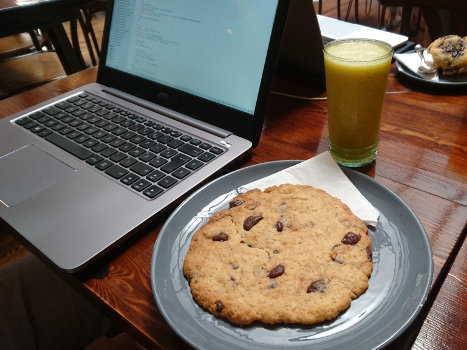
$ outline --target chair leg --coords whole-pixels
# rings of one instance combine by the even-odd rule
[[[345,21],[349,21],[348,20],[350,13],[351,8],[353,1],[354,0],[349,0],[349,1],[346,13],[345,20]]]
[[[96,37],[92,24],[92,14],[90,10],[86,10],[85,13],[85,18],[88,25],[87,25],[89,32],[91,36],[92,41],[94,45],[94,49],[95,49],[98,56],[100,55],[100,51],[99,44]]]
[[[355,20],[357,24],[359,21],[359,0],[355,0]]]
[[[80,9],[78,12],[78,20],[85,40],[86,46],[88,50],[92,64],[92,65],[96,65],[97,61],[95,57],[93,47],[92,49],[91,43],[89,37],[89,29],[85,22],[85,20],[83,17],[82,12]]]
[[[378,28],[381,29],[385,27],[384,19],[385,17],[386,10],[386,6],[382,5],[381,7],[381,11],[378,11],[379,15],[378,22]]]

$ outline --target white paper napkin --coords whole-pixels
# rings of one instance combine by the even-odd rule
[[[427,80],[432,81],[439,82],[439,77],[438,73],[432,74],[424,74],[419,72],[418,69],[421,63],[421,59],[416,52],[408,53],[394,54],[394,58],[407,69],[419,76]],[[424,52],[425,61],[429,64],[434,61],[433,60],[431,55],[425,51]]]
[[[375,227],[378,221],[379,212],[358,190],[347,177],[334,160],[328,151],[326,151],[310,159],[271,175],[240,187],[240,192],[245,192],[248,190],[256,188],[263,190],[268,187],[285,183],[310,185],[323,190],[340,199],[349,206],[353,213],[368,225]]]

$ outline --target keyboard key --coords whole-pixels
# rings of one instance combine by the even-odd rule
[[[190,160],[191,160],[191,158],[185,155],[181,154],[178,154],[173,157],[170,160],[167,164],[163,165],[160,169],[166,173],[170,173],[184,164]]]
[[[217,155],[221,154],[225,151],[224,150],[218,147],[213,147],[209,150],[212,154],[213,153]]]
[[[111,161],[107,160],[104,159],[95,165],[96,168],[100,170],[104,170],[108,168],[114,164]]]
[[[151,173],[154,169],[154,168],[148,165],[141,162],[137,162],[139,163],[134,164],[130,169],[139,175],[144,176],[145,176]]]
[[[199,146],[201,149],[206,150],[210,149],[212,146],[210,144],[206,143],[201,143]]]
[[[159,157],[158,157],[154,159],[152,159],[149,163],[149,164],[157,168],[167,163],[167,160],[163,158]]]
[[[115,135],[107,134],[107,135],[102,137],[100,140],[103,142],[108,143],[116,139],[116,136]]]
[[[152,185],[143,192],[144,195],[152,199],[152,198],[156,198],[155,197],[163,192],[163,189],[155,185]]]
[[[171,140],[168,144],[167,142],[167,145],[172,148],[177,148],[183,145],[185,143],[182,141],[177,139],[173,139],[175,140]]]
[[[105,144],[101,143],[98,143],[91,148],[93,151],[98,153],[101,152],[107,148],[109,147]]]
[[[82,135],[77,137],[73,140],[78,143],[82,143],[89,139],[89,137],[85,135]]]
[[[132,142],[136,144],[137,144],[146,140],[145,136],[137,135],[133,137],[129,140]]]
[[[122,144],[119,148],[122,152],[128,152],[132,150],[132,149],[136,147],[134,144],[126,142],[127,143]]]
[[[204,151],[199,148],[190,144],[185,144],[178,148],[179,151],[189,155],[193,157],[196,157],[203,153],[203,152]]]
[[[202,166],[204,163],[196,159],[193,159],[184,166],[187,168],[193,170],[195,170]]]
[[[203,154],[198,157],[198,159],[204,161],[204,162],[208,162],[214,158],[215,158],[215,155],[212,153],[208,152],[204,152]]]
[[[41,125],[39,125],[29,130],[32,131],[30,132],[36,133],[36,134],[45,129],[45,127]]]
[[[178,152],[176,150],[172,149],[167,149],[163,151],[159,154],[163,157],[166,158],[170,158],[177,154]]]
[[[65,127],[59,130],[59,132],[60,134],[65,135],[73,131],[73,129],[69,127]]]
[[[65,109],[71,106],[72,106],[72,104],[66,101],[62,101],[60,102],[55,104],[56,107],[61,109]]]
[[[99,143],[97,140],[91,138],[89,139],[83,143],[81,144],[86,147],[91,148],[95,146]]]
[[[43,112],[39,111],[33,113],[28,115],[28,117],[34,120],[36,120],[40,118],[45,115]]]
[[[31,129],[37,126],[38,124],[39,126],[39,124],[33,121],[29,121],[28,123],[24,125],[24,128],[29,129]]]
[[[118,163],[119,162],[126,158],[126,154],[121,152],[116,152],[118,153],[114,153],[110,158],[110,160],[111,160]]]
[[[136,181],[140,179],[137,175],[130,173],[121,178],[121,182],[127,185],[131,185],[132,184]]]
[[[75,130],[73,131],[72,132],[67,134],[66,136],[70,139],[74,139],[82,135],[81,133]]]
[[[155,153],[159,153],[167,148],[167,147],[162,144],[155,144],[154,146],[150,147],[150,151],[154,152]]]
[[[144,141],[140,143],[139,142],[139,146],[147,149],[151,147],[156,144],[156,142],[151,140],[146,140]]]
[[[95,154],[86,159],[86,162],[91,165],[94,165],[98,163],[104,158],[98,155]]]
[[[57,123],[57,124],[52,127],[52,128],[54,131],[58,131],[65,127],[65,125],[61,123]],[[27,127],[26,125],[25,127]]]
[[[30,122],[32,120],[27,117],[23,117],[23,118],[18,119],[14,122],[17,124],[23,126]]]
[[[147,179],[153,182],[156,182],[163,178],[166,174],[158,170],[153,171],[151,174],[146,177]]]
[[[126,131],[126,132],[120,135],[120,137],[126,140],[130,140],[133,137],[137,135],[135,132],[131,131]]]
[[[124,144],[125,144],[125,140],[117,138],[115,139],[114,140],[110,142],[110,146],[118,148],[119,147]]]
[[[151,185],[152,184],[148,181],[144,179],[140,179],[133,183],[133,184],[131,187],[136,190],[138,191],[142,191]]]
[[[55,133],[53,133],[45,137],[45,139],[82,160],[83,160],[93,155],[93,152],[85,148],[62,136]]]
[[[157,156],[153,153],[149,152],[146,152],[142,154],[137,158],[140,160],[144,162],[148,162],[153,159],[153,158]]]
[[[51,107],[48,107],[44,109],[43,108],[43,112],[47,113],[49,115],[53,116],[61,112],[61,110],[53,106],[49,106]]]
[[[172,186],[179,181],[176,180],[176,179],[170,176],[165,176],[163,179],[158,182],[159,183],[157,184],[166,189]]]
[[[160,137],[156,140],[159,142],[163,144],[166,144],[173,140],[173,137],[166,135],[164,135]]]
[[[178,179],[182,179],[189,175],[191,172],[191,171],[183,167],[181,167],[172,172],[172,175]]]
[[[121,161],[120,160],[120,165],[121,165],[127,168],[131,166],[137,162],[137,160],[133,158],[129,157],[126,157],[126,158]]]
[[[129,153],[131,156],[138,157],[145,153],[145,150],[142,148],[138,148],[140,147],[136,148],[130,151]]]
[[[111,176],[116,179],[119,179],[125,175],[128,174],[128,170],[127,170],[124,168],[114,164],[105,171],[105,173]]]
[[[52,133],[52,131],[48,129],[45,129],[37,133],[38,136],[43,137],[44,137]]]

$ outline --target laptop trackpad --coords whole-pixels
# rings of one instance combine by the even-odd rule
[[[74,169],[55,158],[32,145],[27,145],[1,157],[0,158],[0,202],[9,207],[16,205],[29,198],[50,187],[60,179],[74,171]]]

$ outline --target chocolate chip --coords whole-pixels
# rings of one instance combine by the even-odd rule
[[[282,232],[283,230],[283,225],[281,221],[277,221],[276,224],[277,233],[278,232]]]
[[[371,248],[367,248],[366,250],[367,256],[369,261],[372,261],[372,252]]]
[[[307,290],[307,293],[313,292],[317,292],[324,293],[324,292],[326,288],[326,283],[324,280],[320,279],[321,280],[317,280],[311,283]]]
[[[270,278],[275,278],[280,276],[284,273],[285,269],[283,265],[281,263],[270,270],[268,276]]]
[[[229,237],[226,233],[222,232],[219,232],[219,233],[213,236],[212,239],[214,241],[227,241]]]
[[[341,241],[343,244],[354,245],[361,239],[361,235],[360,234],[356,234],[352,232],[348,232]]]
[[[238,200],[233,200],[229,202],[229,208],[237,207],[238,206],[242,205],[242,201]]]
[[[332,259],[333,261],[340,264],[343,264],[344,262],[341,258],[339,254],[338,254],[333,258]]]
[[[221,313],[223,311],[224,307],[224,306],[220,300],[218,301],[216,301],[216,312]]]
[[[280,251],[276,249],[273,251],[273,254],[279,254]]]
[[[248,231],[260,221],[264,218],[261,216],[248,216],[250,217],[246,218],[243,224],[243,228],[247,231]]]

